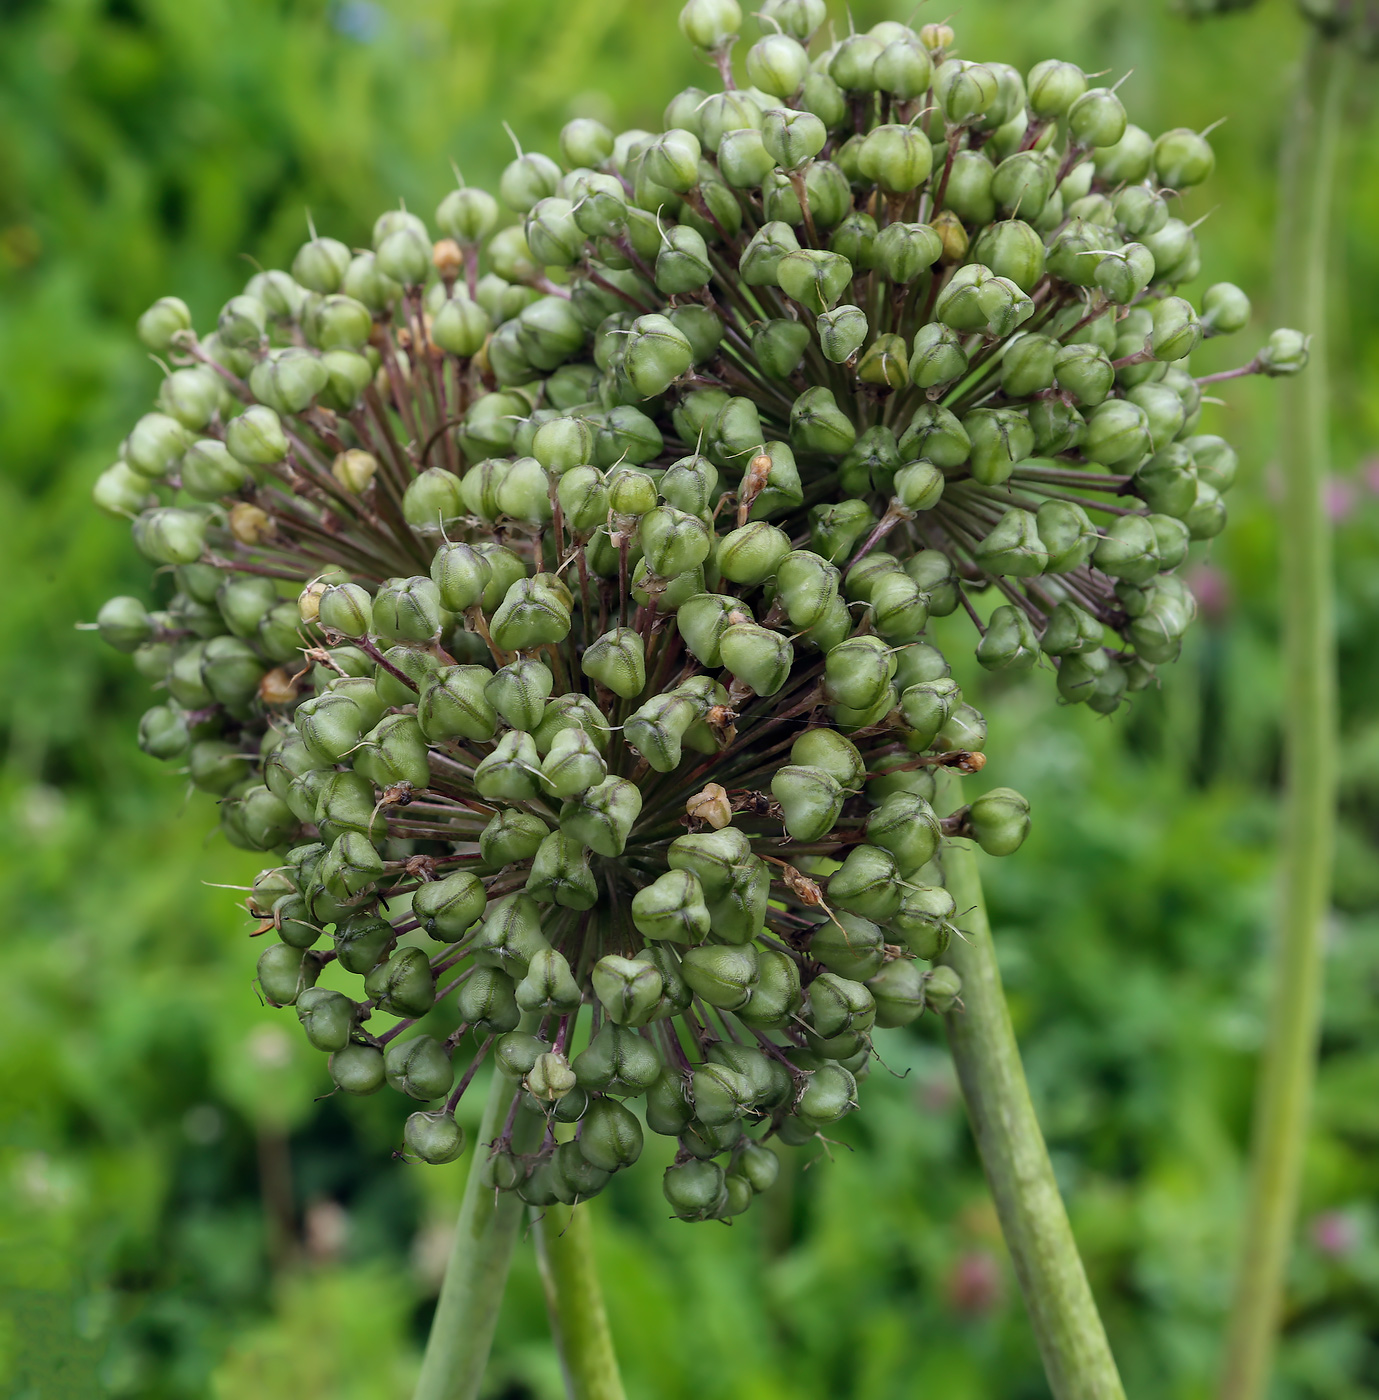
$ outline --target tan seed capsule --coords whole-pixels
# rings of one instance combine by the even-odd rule
[[[463,269],[463,253],[458,243],[452,239],[445,238],[436,241],[433,246],[432,255],[433,264],[443,280],[449,282],[455,280]]]
[[[356,495],[362,494],[375,477],[378,464],[376,458],[369,452],[357,448],[345,450],[336,456],[332,464],[332,474],[346,490]]]
[[[285,667],[275,667],[264,674],[259,683],[258,696],[264,704],[275,707],[291,704],[296,698],[298,693],[298,681]]]
[[[299,615],[304,623],[313,624],[318,620],[321,597],[328,585],[318,580],[307,585],[299,595],[298,604]]]
[[[944,210],[939,212],[931,222],[931,226],[939,235],[943,248],[942,261],[953,263],[960,262],[966,255],[969,241],[968,236],[960,218],[952,210]]]
[[[246,502],[238,502],[230,510],[228,520],[230,531],[239,542],[248,545],[256,544],[265,536],[272,533],[272,521],[268,514],[259,507]]]
[[[718,783],[711,783],[686,801],[686,811],[692,817],[705,822],[717,830],[728,826],[732,819],[732,809],[726,790]]]
[[[955,41],[955,32],[949,25],[942,23],[930,23],[923,26],[919,32],[921,41],[931,53],[948,49]]]

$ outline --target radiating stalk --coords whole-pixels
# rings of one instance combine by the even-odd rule
[[[994,953],[975,850],[967,841],[944,845],[942,860],[946,883],[960,911],[957,923],[964,937],[954,939],[943,960],[962,977],[961,1006],[946,1015],[948,1037],[976,1141],[1055,1400],[1124,1400],[1124,1392],[1081,1260],[1030,1097]],[[956,806],[959,781],[952,777],[950,792]]]
[[[1313,1086],[1321,1002],[1323,925],[1329,903],[1333,857],[1337,753],[1331,539],[1324,499],[1328,474],[1328,386],[1325,332],[1327,269],[1340,112],[1349,60],[1345,42],[1312,30],[1290,118],[1281,179],[1279,242],[1279,319],[1311,335],[1311,362],[1302,375],[1280,382],[1280,446],[1284,483],[1280,536],[1284,702],[1285,791],[1280,856],[1280,896],[1272,994],[1254,1121],[1250,1187],[1220,1389],[1221,1400],[1258,1400],[1268,1384],[1280,1318],[1287,1261],[1294,1230]]]
[[[457,1223],[455,1237],[413,1400],[473,1400],[478,1394],[488,1360],[513,1250],[523,1222],[524,1205],[514,1192],[497,1192],[483,1181],[488,1144],[500,1134],[519,1088],[514,1082],[495,1073],[479,1131]],[[518,1151],[532,1151],[539,1144],[544,1127],[541,1117],[519,1108],[513,1127],[513,1148]]]
[[[595,1263],[589,1204],[572,1207],[557,1204],[535,1213],[534,1223],[539,1261],[553,1333],[571,1400],[624,1400],[625,1396]]]

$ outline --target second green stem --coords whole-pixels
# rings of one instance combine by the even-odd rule
[[[974,849],[964,841],[944,846],[942,860],[946,884],[957,904],[962,937],[955,938],[943,960],[962,977],[962,1006],[946,1015],[948,1037],[977,1144],[1055,1400],[1124,1400],[1124,1392],[1077,1247],[1030,1097],[996,961]]]

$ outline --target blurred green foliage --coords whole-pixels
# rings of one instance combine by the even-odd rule
[[[546,148],[571,114],[654,126],[664,99],[700,76],[674,25],[674,7],[615,0],[342,0],[15,0],[0,9],[0,719],[5,741],[0,807],[7,1010],[0,1036],[0,1391],[15,1396],[383,1400],[408,1394],[467,1162],[432,1170],[392,1161],[404,1110],[394,1096],[341,1104],[300,1036],[254,997],[249,925],[221,885],[247,882],[255,862],[205,835],[214,814],[134,747],[143,687],[126,663],[72,627],[112,592],[141,588],[141,569],[124,529],[88,507],[89,485],[158,381],[132,336],[133,317],[157,294],[175,291],[205,321],[259,263],[282,266],[303,235],[308,208],[321,229],[360,243],[376,211],[400,197],[426,215],[460,166],[473,181],[492,181],[509,155],[504,119],[526,145]],[[1196,1398],[1210,1386],[1233,1251],[1270,923],[1279,714],[1269,386],[1245,382],[1215,414],[1247,464],[1231,530],[1196,572],[1206,617],[1161,690],[1112,723],[1050,705],[1046,685],[986,683],[995,782],[1017,785],[1034,801],[1037,834],[1015,859],[987,865],[1000,953],[1036,1099],[1131,1394]],[[826,1162],[796,1151],[781,1189],[731,1229],[669,1221],[653,1170],[622,1178],[596,1207],[604,1280],[630,1393],[673,1400],[1037,1396],[1046,1392],[940,1038],[931,1024],[884,1039],[864,1113]],[[1379,709],[1379,470],[1363,460],[1379,436],[1375,128],[1366,82],[1352,105],[1338,242],[1336,443],[1346,763],[1324,1060],[1277,1395],[1345,1398],[1379,1387],[1379,1227],[1372,1156],[1379,1138]],[[1055,54],[1120,75],[1135,118],[1149,128],[1216,121],[1217,175],[1194,199],[1209,274],[1250,288],[1267,323],[1275,160],[1300,24],[1282,0],[1200,27],[1153,2],[969,0],[957,20],[966,51],[1024,65]],[[520,1250],[492,1367],[493,1396],[555,1398],[561,1391],[530,1248]],[[891,13],[881,0],[858,0],[859,26]]]

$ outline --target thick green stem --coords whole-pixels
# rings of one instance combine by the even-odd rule
[[[1283,321],[1311,335],[1311,363],[1303,374],[1280,384],[1280,444],[1284,481],[1280,534],[1285,770],[1279,911],[1271,1004],[1255,1113],[1250,1188],[1220,1390],[1221,1400],[1257,1400],[1268,1384],[1281,1312],[1286,1267],[1295,1225],[1314,1076],[1321,1001],[1323,924],[1329,902],[1333,857],[1337,754],[1331,541],[1324,501],[1328,472],[1328,387],[1325,335],[1327,260],[1340,111],[1349,63],[1345,40],[1327,39],[1314,30],[1303,63],[1285,152],[1280,197],[1278,311]]]
[[[995,957],[974,848],[964,841],[945,845],[942,858],[945,880],[960,912],[957,922],[964,937],[954,939],[944,959],[962,978],[961,1007],[946,1015],[948,1036],[976,1141],[1055,1400],[1124,1400],[1124,1392],[1072,1232],[1030,1097]]]
[[[572,1207],[557,1205],[545,1208],[534,1218],[538,1255],[551,1324],[571,1400],[626,1400],[595,1264],[589,1204]]]
[[[459,1215],[455,1237],[413,1400],[473,1400],[478,1394],[487,1363],[513,1251],[522,1224],[524,1205],[514,1192],[499,1193],[485,1182],[488,1144],[499,1135],[519,1088],[511,1081],[496,1073],[479,1130]],[[539,1116],[519,1108],[514,1124],[513,1146],[518,1152],[531,1151],[539,1144],[544,1125]]]

